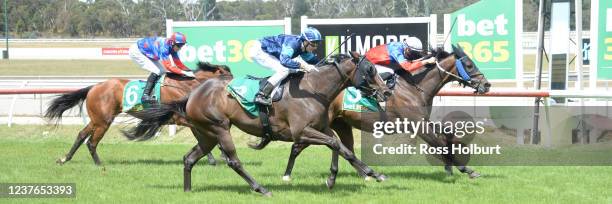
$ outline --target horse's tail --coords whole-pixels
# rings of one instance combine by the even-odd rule
[[[67,110],[72,108],[77,105],[82,105],[84,100],[86,99],[88,93],[93,86],[88,86],[88,87],[80,89],[76,91],[69,93],[63,94],[57,98],[53,99],[50,105],[47,109],[45,113],[44,117],[49,119],[57,124],[62,117],[62,114]]]
[[[262,137],[261,141],[257,144],[253,144],[249,143],[248,144],[249,147],[256,150],[260,150],[266,147],[272,140],[268,138]]]
[[[162,104],[158,107],[154,107],[147,109],[132,114],[142,121],[135,127],[127,131],[123,131],[123,135],[130,140],[135,140],[142,141],[151,139],[160,130],[163,125],[168,123],[172,118],[175,113],[180,117],[185,117],[185,111],[188,98],[189,97],[185,97],[180,100],[165,104]]]

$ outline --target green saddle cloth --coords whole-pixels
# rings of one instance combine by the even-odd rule
[[[143,110],[144,108],[141,100],[146,82],[141,80],[132,80],[126,84],[123,91],[122,112],[139,111]],[[166,75],[162,75],[156,84],[152,92],[153,96],[154,96],[158,103],[160,103],[161,96],[160,92],[161,88],[161,85],[164,80]]]
[[[259,80],[243,77],[235,78],[228,84],[226,88],[229,93],[235,98],[246,112],[253,116],[259,117],[259,110],[257,106],[254,102],[255,97],[258,91],[260,86],[259,84]]]
[[[367,97],[362,97],[361,92],[357,89],[353,87],[349,87],[344,91],[343,102],[343,110],[353,111],[358,112],[376,112],[380,111],[378,103],[375,99]]]

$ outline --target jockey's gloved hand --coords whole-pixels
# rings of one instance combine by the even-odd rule
[[[308,65],[309,65],[309,64],[303,61],[299,60],[298,61],[299,65],[300,63],[300,68],[304,69],[302,68],[304,67]]]
[[[422,61],[424,64],[434,64],[436,62],[436,58],[435,57],[431,57],[431,58],[426,59]]]
[[[195,78],[195,76],[193,72],[191,71],[185,71],[185,70],[181,72],[184,76]]]
[[[308,64],[306,65],[305,65],[301,68],[307,72],[316,71],[318,72],[319,71],[318,68],[317,68],[313,65]]]

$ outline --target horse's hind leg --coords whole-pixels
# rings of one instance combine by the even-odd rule
[[[218,138],[221,149],[226,155],[228,157],[227,164],[247,182],[253,190],[262,194],[266,196],[271,196],[271,192],[266,189],[258,184],[253,177],[250,176],[242,166],[240,161],[238,158],[234,144],[228,130],[226,128],[225,130],[217,131],[221,134],[218,134]]]
[[[291,181],[291,175],[293,167],[294,167],[295,161],[297,157],[303,150],[309,146],[310,145],[304,144],[294,143],[291,148],[290,156],[288,162],[284,175],[282,178],[283,181]]]
[[[211,153],[209,153],[205,156],[207,156],[208,164],[210,165],[214,165],[212,166],[216,165],[216,160],[213,154]]]
[[[212,143],[206,142],[208,143],[202,144],[198,143],[185,155],[183,159],[184,163],[184,191],[186,192],[191,191],[191,172],[193,167],[204,155],[204,151],[206,151],[210,152],[212,149],[216,144],[216,142],[211,144]]]
[[[71,160],[75,153],[81,145],[82,145],[86,138],[90,136],[92,131],[92,127],[91,123],[88,123],[88,125],[80,131],[73,145],[70,150],[65,156],[65,157],[58,159],[56,162],[61,165]]]
[[[198,143],[185,155],[183,160],[184,162],[184,191],[186,192],[191,191],[191,172],[194,165],[206,154],[210,154],[210,152],[214,147],[218,143],[216,139],[212,137],[204,138],[202,134],[197,131],[193,128],[192,129],[194,136],[198,139]]]
[[[341,119],[337,118],[332,122],[330,126],[337,134],[340,140],[344,146],[352,152],[355,153],[354,150],[354,140],[352,131],[352,127],[347,123]],[[359,171],[357,166],[352,166],[356,169],[359,176],[364,177],[369,180],[372,177],[367,177],[363,172]],[[332,155],[332,162],[333,160],[333,156],[335,155]],[[338,165],[336,161],[336,166]]]
[[[212,156],[210,152],[218,142],[217,142],[216,138],[211,137],[205,138],[202,133],[198,131],[194,128],[191,128],[192,132],[198,141],[198,143],[185,155],[183,159],[184,163],[184,192],[191,191],[191,172],[194,165],[208,152],[209,158]]]
[[[99,166],[102,164],[97,153],[97,146],[100,141],[108,129],[110,125],[105,125],[101,126],[96,126],[94,130],[93,134],[91,137],[88,141],[87,145],[93,160],[95,164]]]

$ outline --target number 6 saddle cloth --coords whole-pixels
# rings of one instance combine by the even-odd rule
[[[141,98],[143,94],[143,90],[146,84],[146,81],[140,80],[131,80],[125,85],[123,93],[122,107],[122,112],[133,112],[140,111],[144,109],[144,107],[142,103]],[[156,83],[154,88],[152,92],[152,96],[157,100],[158,104],[160,103],[161,93],[161,87],[166,75],[162,75]]]

